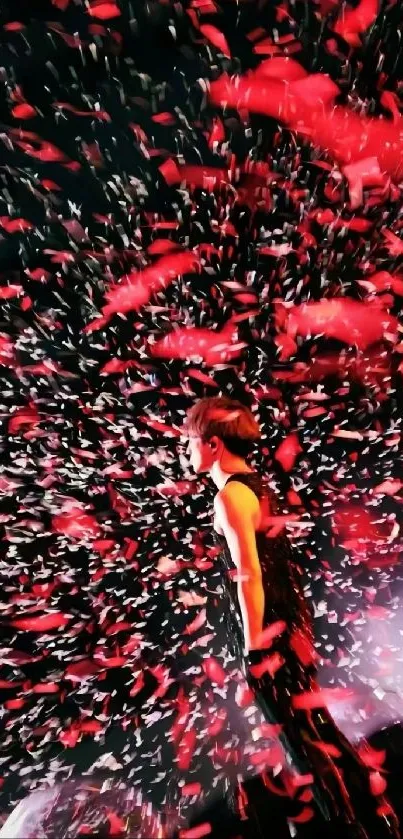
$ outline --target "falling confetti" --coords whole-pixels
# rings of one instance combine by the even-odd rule
[[[232,637],[233,620],[212,534],[209,485],[191,474],[180,437],[186,408],[200,396],[221,393],[252,400],[265,435],[254,464],[268,474],[287,508],[269,522],[272,536],[286,528],[298,551],[315,615],[315,643],[295,635],[292,644],[306,663],[319,662],[321,691],[296,700],[306,709],[328,704],[349,737],[360,738],[402,717],[401,584],[403,475],[401,458],[403,246],[401,207],[403,63],[399,4],[362,0],[339,5],[332,0],[236,4],[209,2],[140,4],[59,0],[34,5],[3,0],[0,11],[2,54],[0,203],[1,543],[1,658],[2,778],[0,811],[6,814],[29,791],[98,772],[140,790],[155,809],[169,813],[182,838],[209,836],[214,829],[208,818],[191,827],[193,812],[226,790],[239,771],[254,775],[263,756],[277,760],[277,731],[265,728],[246,685]],[[383,751],[363,744],[359,753],[370,768],[373,793],[382,796],[388,782]],[[108,804],[110,834],[121,831],[121,814]],[[313,812],[304,798],[294,823],[310,822]],[[262,668],[274,674],[282,662],[269,650]],[[288,795],[269,777],[274,795]]]

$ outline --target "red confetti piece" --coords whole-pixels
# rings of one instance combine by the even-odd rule
[[[207,386],[218,388],[218,385],[214,379],[210,376],[206,374],[201,371],[192,368],[187,370],[187,375],[190,377],[199,381]]]
[[[120,16],[121,12],[119,8],[115,3],[109,2],[102,2],[98,3],[93,3],[90,7],[88,11],[91,17],[102,20],[106,20]]]
[[[22,293],[23,289],[21,286],[15,285],[12,285],[4,287],[0,287],[0,299],[11,299],[14,297],[18,296]]]
[[[55,264],[62,264],[66,262],[73,262],[75,258],[74,252],[70,251],[56,251],[49,249],[45,249],[44,254],[51,256],[51,262]]]
[[[340,540],[346,547],[351,546],[357,546],[359,542],[378,541],[382,541],[388,538],[392,527],[392,523],[384,522],[379,522],[379,516],[375,513],[371,514],[369,510],[357,505],[340,505],[334,516],[334,526]]]
[[[130,691],[130,695],[131,697],[135,696],[143,689],[145,685],[145,681],[144,674],[140,673]]]
[[[126,664],[126,660],[125,656],[120,655],[112,656],[107,656],[100,653],[95,653],[94,658],[96,663],[97,663],[102,667],[111,668],[124,666]]]
[[[178,767],[181,771],[185,771],[189,769],[192,759],[196,743],[196,731],[193,729],[184,733],[178,746],[177,763]]]
[[[314,817],[314,813],[313,809],[309,807],[305,807],[298,815],[292,817],[290,820],[295,823],[300,824],[306,823]]]
[[[306,418],[309,418],[316,417],[325,415],[329,412],[324,408],[317,407],[315,408],[311,408],[304,411],[303,411],[302,415]]]
[[[399,99],[397,95],[393,91],[384,90],[381,95],[381,103],[385,108],[385,109],[389,110],[393,117],[393,122],[395,125],[399,123],[401,118],[399,107]]]
[[[61,689],[59,685],[50,682],[48,683],[38,684],[33,686],[32,691],[35,694],[51,694],[58,693]]]
[[[202,837],[211,834],[212,831],[211,824],[207,822],[205,822],[195,827],[182,830],[179,831],[179,839],[202,839]]]
[[[208,735],[212,737],[216,737],[224,728],[227,721],[227,714],[224,710],[220,710],[217,714],[215,718],[209,723],[207,731]]]
[[[387,787],[387,783],[384,777],[378,772],[370,772],[370,786],[372,794],[376,796],[383,795],[386,791]]]
[[[181,796],[189,796],[198,795],[201,793],[202,789],[200,782],[196,782],[192,783],[186,784],[181,788]]]
[[[301,630],[297,629],[292,634],[290,641],[290,646],[297,655],[301,662],[306,667],[314,663],[317,659],[317,655],[311,639]]]
[[[166,287],[179,275],[196,271],[198,267],[198,258],[190,252],[178,252],[163,257],[154,265],[141,272],[134,272],[127,277],[118,285],[106,293],[107,305],[103,307],[103,316],[108,320],[114,313],[124,313],[132,310],[136,310],[148,302],[152,294]]]
[[[168,497],[173,497],[178,496],[182,497],[183,495],[192,494],[195,488],[193,482],[187,481],[179,481],[174,484],[161,484],[157,485],[156,490],[158,493]]]
[[[225,672],[222,667],[216,659],[211,656],[203,661],[203,669],[205,673],[209,680],[216,684],[220,687],[224,687],[226,680]]]
[[[280,334],[275,337],[275,342],[276,346],[280,349],[279,360],[284,361],[296,354],[297,350],[297,345],[294,339],[288,335]],[[278,374],[281,375],[285,374]]]
[[[313,690],[293,697],[292,702],[294,708],[301,710],[309,710],[315,708],[325,707],[330,703],[346,701],[353,698],[354,692],[346,688],[329,688],[321,690]]]
[[[15,106],[12,110],[12,114],[15,118],[20,119],[29,119],[35,117],[37,113],[35,108],[27,103],[22,103]]]
[[[306,536],[303,507],[308,493],[312,522],[319,525],[323,510],[311,482],[322,447],[328,456],[317,488],[334,528],[330,543],[346,550],[318,563],[315,543],[307,549],[309,576],[318,613],[329,618],[326,633],[318,637],[318,654],[327,656],[333,683],[349,684],[348,669],[379,685],[374,698],[361,697],[357,735],[374,725],[386,678],[398,675],[389,630],[390,617],[398,613],[393,586],[399,554],[399,533],[395,513],[403,498],[394,467],[400,429],[389,426],[390,394],[398,392],[403,342],[397,344],[403,279],[393,264],[402,251],[402,227],[399,215],[402,145],[399,89],[386,74],[390,24],[371,23],[371,39],[360,28],[371,4],[348,0],[344,12],[361,22],[343,34],[359,43],[359,62],[330,31],[339,12],[332,0],[319,0],[315,7],[324,54],[323,74],[308,74],[312,61],[302,19],[294,20],[285,4],[273,10],[278,33],[240,14],[235,39],[225,11],[211,0],[193,0],[176,31],[177,8],[153,8],[131,21],[121,14],[118,32],[109,25],[120,3],[91,0],[86,21],[74,27],[74,2],[53,0],[62,23],[47,21],[46,94],[35,92],[35,125],[43,124],[44,137],[23,130],[26,84],[19,72],[20,59],[36,62],[36,29],[17,22],[4,26],[11,38],[9,109],[22,122],[4,133],[3,213],[4,289],[20,282],[18,294],[4,297],[2,360],[5,435],[9,438],[0,489],[13,503],[3,510],[5,548],[7,603],[4,619],[12,646],[20,637],[10,620],[72,611],[70,622],[48,641],[36,633],[28,652],[3,651],[4,668],[41,664],[40,678],[22,683],[26,703],[11,709],[6,721],[10,738],[17,739],[35,715],[27,748],[47,765],[48,746],[60,736],[58,705],[66,702],[78,724],[64,723],[67,749],[85,737],[112,772],[121,757],[135,781],[141,749],[106,755],[102,734],[117,712],[122,728],[141,745],[143,713],[150,728],[164,716],[180,744],[187,729],[195,729],[199,748],[191,779],[196,782],[207,736],[219,740],[213,760],[220,782],[250,756],[249,723],[254,724],[253,693],[236,679],[236,698],[243,735],[236,750],[226,746],[227,715],[236,724],[221,672],[214,683],[202,669],[204,655],[226,661],[226,643],[218,653],[213,607],[221,600],[209,588],[203,597],[184,582],[190,571],[216,574],[218,548],[205,547],[202,533],[186,532],[188,511],[203,489],[204,481],[177,480],[175,457],[185,399],[233,384],[259,402],[259,419],[269,438],[262,457],[273,458],[272,422],[284,429],[280,438],[296,436],[295,412],[299,418],[297,451],[278,448],[275,472],[302,464],[286,503],[298,505],[298,516],[269,516],[267,536],[272,539],[292,523],[295,537]],[[200,57],[207,78],[174,70],[180,84],[157,83],[151,67],[120,86],[119,74],[131,36],[127,24],[141,40],[149,25],[189,63]],[[159,624],[161,590],[172,606],[171,644],[180,656],[198,656],[198,665],[171,693],[169,672],[141,664],[150,639],[132,633],[133,622]],[[206,100],[230,53],[246,37],[251,47],[233,57],[246,76],[228,78],[230,97],[223,112]],[[371,519],[337,518],[340,509],[359,497],[364,480]],[[370,93],[356,82],[369,45],[380,56]],[[198,264],[181,283],[162,262],[169,256],[173,272],[186,246]],[[181,348],[153,357],[153,345],[187,327]],[[147,749],[146,763],[164,789],[169,768]],[[292,636],[292,649],[308,667],[315,653],[304,637]],[[134,156],[127,172],[124,134],[129,110],[139,122],[129,124]],[[352,653],[335,640],[340,622],[357,638]],[[367,622],[377,620],[377,648],[367,661]],[[71,514],[73,534],[49,528],[49,520]],[[185,701],[189,676],[207,706],[195,714],[194,693]],[[39,551],[34,568],[26,567],[27,543],[33,538]],[[171,123],[181,124],[176,148],[163,140]],[[149,691],[148,674],[158,681],[153,695],[138,709],[140,693]],[[107,68],[104,84],[92,87],[94,65]],[[161,558],[159,529],[167,526],[171,544]],[[257,114],[271,111],[275,128],[268,134]],[[324,355],[321,343],[337,339],[346,347]],[[253,739],[278,736],[275,729],[253,727]],[[375,478],[364,458],[381,450]],[[51,145],[59,124],[67,133],[61,149]],[[296,788],[287,774],[282,794],[294,797]],[[204,97],[200,114],[194,109],[193,87]],[[57,81],[66,49],[76,52],[62,64],[63,92]],[[32,785],[28,764],[26,778],[21,770],[21,791]],[[85,387],[69,387],[79,368]],[[82,69],[79,86],[71,73],[77,60]],[[24,265],[19,276],[12,267],[19,253]],[[87,529],[76,527],[79,516],[89,516]],[[337,105],[340,78],[346,107]],[[301,802],[310,803],[312,790],[303,788]],[[188,333],[197,325],[209,334],[204,345],[202,333]],[[332,299],[340,307],[339,316],[327,310]],[[324,586],[324,603],[317,600],[316,585]],[[270,387],[267,376],[287,385]],[[314,392],[301,385],[323,382]],[[175,545],[187,555],[175,560]],[[350,312],[348,299],[363,307]],[[125,113],[115,121],[119,100]],[[36,165],[21,166],[24,156]],[[144,503],[147,482],[153,489]]]
[[[209,147],[213,148],[215,144],[223,142],[225,138],[225,134],[224,127],[221,120],[217,117],[213,119],[212,128],[210,132],[209,139]]]
[[[231,57],[231,56],[227,42],[222,32],[212,25],[208,24],[203,24],[199,27],[202,35],[209,41],[227,57]]]
[[[15,619],[10,621],[10,625],[20,630],[36,632],[46,632],[50,630],[57,629],[65,627],[70,620],[72,616],[58,612],[49,612],[48,614],[36,615],[36,617]]]
[[[272,738],[276,738],[280,735],[282,730],[282,726],[277,724],[273,724],[264,722],[258,727],[257,731],[259,736],[264,737]]]
[[[54,531],[72,538],[89,538],[99,536],[100,532],[100,528],[96,520],[93,516],[86,514],[79,510],[75,510],[68,513],[66,512],[52,518],[52,526]]]
[[[395,317],[379,310],[378,305],[364,304],[348,298],[343,299],[323,300],[318,303],[310,303],[292,307],[288,314],[287,329],[293,338],[297,333],[305,337],[309,335],[317,335],[323,333],[330,338],[336,338],[351,346],[355,344],[359,349],[364,350],[369,346],[385,337],[391,340],[396,340],[396,334],[398,323]]]
[[[206,364],[213,365],[227,361],[238,357],[245,344],[233,342],[234,331],[233,327],[227,327],[219,333],[212,333],[209,329],[195,328],[179,328],[169,334],[164,338],[151,345],[150,350],[151,354],[160,358],[203,359]]]
[[[267,60],[261,61],[255,72],[255,76],[262,76],[279,80],[285,82],[292,82],[304,78],[308,75],[306,70],[296,61],[288,57],[278,56]]]
[[[396,819],[396,815],[390,804],[386,801],[378,808],[377,809],[377,813],[380,817],[387,816],[391,816],[394,821]]]
[[[33,147],[26,143],[19,142],[17,144],[31,156],[45,162],[61,162],[66,160],[64,153],[51,143],[43,141],[40,145],[40,148],[36,150]]]
[[[287,789],[285,787],[277,786],[272,780],[269,774],[265,773],[263,780],[265,785],[271,793],[277,796],[288,798],[289,794]]]
[[[290,780],[292,785],[295,789],[299,789],[303,786],[310,785],[314,783],[314,776],[311,774],[307,774],[301,775],[293,774]]]
[[[157,114],[152,117],[152,121],[158,124],[168,126],[172,126],[176,124],[176,120],[172,113],[164,112],[163,113]]]
[[[238,685],[236,692],[236,703],[240,708],[244,708],[249,706],[254,700],[254,694],[252,690],[246,685]]]
[[[158,239],[149,245],[147,249],[148,254],[153,255],[159,255],[173,252],[178,250],[177,244],[169,239]]]
[[[89,117],[92,119],[99,119],[105,121],[110,121],[111,118],[107,112],[102,110],[86,111],[81,110],[74,107],[68,102],[58,102],[60,101],[54,103],[54,107],[62,110],[66,110],[72,113],[77,116],[84,117]]]
[[[179,183],[181,179],[179,169],[175,161],[171,159],[165,161],[159,166],[159,170],[168,185],[173,185]]]
[[[33,224],[25,219],[19,218],[11,219],[7,217],[2,216],[0,219],[0,226],[4,228],[8,233],[12,233],[21,232],[25,230],[29,230],[33,228]]]
[[[286,123],[289,127],[309,135],[318,145],[329,150],[337,160],[345,164],[360,159],[377,156],[382,170],[386,171],[393,177],[398,179],[401,171],[401,153],[403,142],[398,127],[381,120],[361,117],[343,107],[325,108],[332,96],[330,80],[325,76],[308,77],[287,86],[280,82],[264,85],[262,78],[252,75],[232,81],[224,75],[210,84],[209,94],[212,104],[247,109],[251,112],[263,114]],[[334,85],[333,97],[338,93]]]
[[[363,202],[363,191],[364,187],[373,186],[383,186],[385,183],[385,174],[381,171],[377,157],[371,157],[348,165],[343,168],[343,173],[348,180],[351,209],[357,209]]]
[[[383,229],[382,234],[387,241],[389,253],[394,256],[399,256],[403,254],[403,241],[390,230]]]
[[[278,447],[274,455],[274,457],[281,465],[286,472],[291,471],[299,454],[303,451],[299,441],[297,434],[294,433],[287,436]]]
[[[25,706],[26,702],[27,701],[21,698],[15,698],[17,699],[12,699],[4,701],[4,708],[7,710],[18,710]]]
[[[275,674],[284,664],[284,658],[279,653],[275,653],[272,655],[266,656],[260,664],[253,665],[249,667],[250,673],[257,679],[261,678],[266,672],[273,678]]]
[[[59,740],[66,748],[74,748],[81,736],[79,729],[72,727],[71,729],[64,731],[60,732],[58,736]]]
[[[319,741],[314,743],[315,747],[321,751],[328,756],[334,758],[339,758],[341,755],[341,751],[333,744]]]
[[[70,2],[70,0],[51,0],[52,4],[53,5],[57,8],[63,11],[65,11],[67,8]]]
[[[139,419],[146,425],[154,430],[159,431],[169,436],[177,437],[182,435],[179,428],[175,428],[157,420],[154,420],[149,417],[145,416],[141,416]]]
[[[192,634],[201,628],[205,624],[206,620],[206,610],[202,609],[197,617],[189,624],[185,627],[184,634]]]
[[[377,16],[379,9],[379,0],[361,0],[355,8],[344,8],[334,26],[334,31],[346,40],[351,46],[359,46],[360,42],[358,35],[365,32],[374,22]]]
[[[286,630],[287,626],[285,622],[280,620],[281,621],[276,621],[267,626],[257,637],[256,641],[258,646],[264,649],[270,647],[274,639],[278,637]]]
[[[7,31],[22,31],[25,29],[25,25],[22,23],[17,21],[13,21],[6,24],[5,23],[3,28]]]
[[[385,761],[386,757],[386,750],[377,750],[370,746],[370,744],[366,742],[359,745],[358,750],[359,755],[363,763],[368,767],[377,771],[379,771],[383,765]]]

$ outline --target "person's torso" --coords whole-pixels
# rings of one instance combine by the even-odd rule
[[[255,534],[257,550],[261,569],[264,595],[264,612],[263,629],[276,620],[284,620],[290,628],[308,628],[307,623],[311,623],[309,607],[304,598],[301,573],[296,561],[293,549],[284,528],[274,535],[270,535],[274,529],[267,520],[271,516],[278,516],[278,507],[276,498],[269,486],[266,479],[256,472],[246,472],[232,474],[227,481],[238,481],[249,487],[259,500],[260,513],[257,517]],[[216,530],[215,535],[220,551],[219,557],[222,563],[231,599],[237,603],[236,570],[224,535]]]

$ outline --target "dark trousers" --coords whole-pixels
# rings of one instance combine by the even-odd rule
[[[308,806],[313,811],[312,818],[304,824],[300,823],[295,809],[298,805],[298,795],[289,800],[289,819],[296,817],[297,836],[325,837],[334,835],[371,839],[400,836],[397,820],[391,808],[389,814],[387,800],[371,795],[369,773],[355,750],[337,727],[326,707],[307,709],[294,707],[293,698],[319,689],[313,677],[301,663],[284,636],[269,650],[256,650],[250,652],[246,662],[247,681],[267,722],[281,726],[280,741],[300,775],[313,775],[313,782],[310,786],[312,801],[302,804],[307,816]],[[267,672],[256,675],[256,667],[276,651],[284,661],[273,677]],[[254,786],[250,785],[250,811],[253,818]],[[305,787],[305,801],[310,798]],[[266,808],[270,809],[270,801],[268,796]],[[244,788],[248,796],[248,780]],[[382,815],[377,812],[382,805]]]

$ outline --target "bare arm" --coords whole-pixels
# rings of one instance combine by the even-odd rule
[[[263,628],[264,606],[264,594],[261,570],[256,544],[255,527],[256,516],[259,512],[259,503],[253,492],[243,484],[233,480],[217,495],[214,503],[216,516],[227,542],[231,557],[237,569],[237,591],[242,618],[245,641],[245,652],[259,645],[259,637]]]

